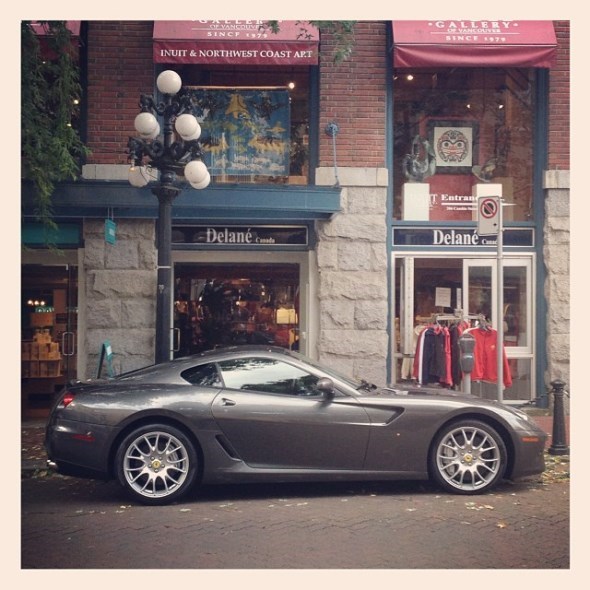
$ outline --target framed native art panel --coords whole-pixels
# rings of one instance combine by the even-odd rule
[[[225,177],[240,178],[261,176],[278,177],[289,176],[290,133],[290,104],[288,91],[284,89],[253,88],[191,88],[191,95],[196,106],[194,113],[200,123],[202,130],[200,141],[203,147],[204,161],[211,175],[222,181]]]
[[[473,120],[451,119],[428,119],[427,128],[428,137],[435,155],[436,169],[436,174],[470,174],[473,165],[477,164],[478,158],[478,146],[479,124]]]

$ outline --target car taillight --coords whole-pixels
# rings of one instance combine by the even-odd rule
[[[65,409],[74,399],[76,395],[69,391],[66,391],[66,392],[62,398],[61,403]]]

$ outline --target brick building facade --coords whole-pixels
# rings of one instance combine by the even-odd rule
[[[395,82],[397,71],[393,65],[391,21],[362,21],[355,25],[353,53],[346,62],[333,62],[334,37],[322,31],[317,66],[302,69],[289,66],[264,69],[276,85],[283,85],[291,72],[301,76],[307,86],[305,121],[308,145],[307,178],[303,187],[275,181],[257,191],[257,186],[215,182],[205,191],[188,190],[178,202],[173,223],[182,226],[231,225],[263,230],[270,226],[303,227],[311,238],[300,248],[251,249],[173,246],[177,282],[184,285],[181,270],[187,270],[186,287],[195,289],[206,280],[189,272],[226,272],[233,264],[243,274],[258,263],[278,267],[274,279],[288,306],[294,303],[298,314],[289,339],[295,334],[303,352],[352,375],[380,384],[401,382],[405,357],[400,342],[400,301],[408,284],[406,259],[419,260],[422,251],[396,252],[396,233],[429,226],[429,222],[414,224],[396,214],[394,179],[401,174],[395,163],[399,149],[394,131],[396,116]],[[181,75],[206,80],[201,70],[208,67],[207,80],[222,79],[229,68],[237,80],[247,75],[256,80],[255,68],[224,67],[154,63],[152,21],[88,21],[82,26],[81,59],[85,82],[85,140],[92,153],[82,168],[82,180],[56,192],[57,223],[79,223],[80,243],[68,253],[70,264],[77,268],[77,352],[75,372],[81,377],[93,377],[105,340],[113,345],[116,370],[129,370],[153,362],[157,252],[155,243],[156,201],[148,188],[132,190],[127,181],[127,140],[136,133],[132,126],[141,93],[153,94],[155,77],[163,69],[182,69]],[[521,223],[513,222],[514,230],[536,231],[536,241],[521,249],[527,272],[522,289],[528,298],[522,308],[538,328],[527,336],[530,348],[517,353],[513,366],[522,366],[527,386],[514,399],[542,397],[551,379],[569,380],[569,289],[569,191],[569,22],[555,21],[556,56],[545,83],[534,67],[519,71],[534,81],[536,124],[545,129],[545,154],[531,153],[537,181],[535,214]],[[455,257],[457,270],[482,254],[479,250],[446,251],[447,258]],[[104,220],[109,216],[117,221],[117,242],[104,241]],[[35,251],[23,256],[23,267],[46,262],[48,254]],[[282,287],[281,268],[298,267],[293,283]],[[470,284],[448,286],[453,298],[464,296]],[[302,201],[299,218],[280,204]],[[427,253],[434,260],[446,257],[432,246]],[[441,80],[447,73],[439,68],[430,79]],[[326,132],[331,123],[338,125],[336,135]],[[269,209],[261,214],[258,199],[262,199]],[[335,203],[324,211],[322,202]]]

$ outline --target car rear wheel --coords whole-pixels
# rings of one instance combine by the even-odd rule
[[[118,480],[131,496],[142,503],[152,505],[164,505],[180,499],[193,487],[197,477],[197,454],[193,445],[186,435],[177,428],[161,423],[142,427],[130,433],[122,442],[117,451],[115,459]]]
[[[494,487],[504,475],[507,461],[506,447],[500,435],[491,427],[481,421],[473,420],[464,420],[447,426],[435,439],[430,456],[430,472],[434,480],[447,491],[459,494],[475,494],[487,491]]]

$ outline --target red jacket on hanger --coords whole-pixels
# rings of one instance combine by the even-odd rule
[[[475,338],[474,361],[474,368],[471,374],[472,381],[481,381],[497,383],[498,379],[496,346],[497,348],[497,331],[494,329],[477,327],[467,331]],[[503,383],[506,388],[512,386],[512,380],[511,371],[506,356],[505,347],[503,347]]]

